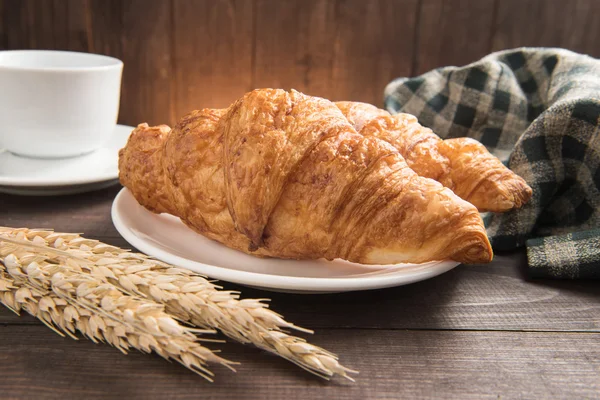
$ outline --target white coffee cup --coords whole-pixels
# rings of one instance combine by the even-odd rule
[[[18,155],[39,158],[59,158],[75,156],[91,152],[102,146],[111,136],[116,126],[118,114],[123,63],[115,58],[95,54],[61,51],[27,50],[0,51],[0,147]]]

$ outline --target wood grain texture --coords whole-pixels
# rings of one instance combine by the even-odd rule
[[[172,124],[191,110],[205,107],[224,108],[245,92],[257,87],[276,87],[291,88],[335,100],[358,100],[381,106],[383,87],[395,77],[421,74],[431,69],[447,65],[463,65],[478,59],[491,51],[520,46],[559,46],[600,57],[596,38],[600,35],[599,2],[595,0],[418,0],[292,0],[286,1],[264,0],[0,0],[0,49],[57,49],[94,52],[118,57],[125,62],[120,123],[135,125],[141,122]]]
[[[79,0],[47,0],[43,1],[27,0],[4,0],[0,10],[3,16],[3,23],[6,37],[5,42],[6,48],[41,49],[49,49],[87,51],[87,34],[84,16],[87,3]]]
[[[32,48],[46,49],[54,47],[54,30],[52,29],[53,15],[53,2],[48,2],[42,7],[37,8],[33,0],[17,1],[6,1],[6,15],[5,19],[8,23],[7,26],[8,44],[9,48],[23,48],[27,49]]]
[[[121,100],[122,104],[120,122],[134,126],[141,122],[147,122],[151,124],[167,123],[175,120],[171,103],[172,80],[171,42],[169,33],[172,29],[171,7],[169,2],[161,0],[128,0],[122,2],[123,11],[122,18],[123,28],[121,32],[122,38],[122,59],[124,63],[123,81],[128,83],[123,88]]]
[[[172,46],[174,71],[172,77],[174,88],[171,100],[175,116],[177,120],[192,110],[204,108],[225,108],[252,88],[252,77],[254,16],[254,1],[177,0],[173,2]]]
[[[273,0],[256,0],[255,55],[253,66],[253,87],[278,87],[288,89],[295,89],[312,95],[321,96],[330,95],[334,85],[332,68],[334,57],[334,41],[336,24],[333,20],[335,11],[336,2],[327,0],[293,1],[284,2]]]
[[[461,266],[436,278],[406,286],[381,290],[329,295],[294,295],[268,292],[226,284],[226,288],[239,289],[247,297],[272,297],[274,309],[299,325],[316,329],[329,328],[414,329],[509,330],[600,332],[600,292],[595,281],[527,281],[524,274],[525,256],[521,253],[510,255],[497,255],[491,265]],[[68,232],[82,232],[91,237],[126,248],[131,248],[117,233],[110,218],[110,208],[119,186],[107,190],[72,196],[54,197],[38,197],[0,196],[0,224],[14,227],[47,228]],[[0,314],[0,323],[21,323],[18,318],[9,313]]]
[[[395,76],[410,74],[414,32],[416,23],[417,0],[403,0],[399,1],[379,0],[374,1],[350,0],[332,1],[322,0],[281,2],[272,0],[258,0],[256,14],[256,50],[254,72],[254,86],[292,88],[309,94],[337,100],[352,100],[369,102],[380,105],[384,86]]]
[[[461,66],[477,60],[490,52],[491,29],[494,18],[495,0],[421,0],[418,33],[416,44],[417,51],[414,63],[413,75],[419,75],[432,69],[449,65]]]
[[[334,87],[329,96],[336,100],[346,100],[370,102],[378,106],[383,105],[383,89],[394,77],[405,76],[411,74],[412,58],[420,49],[415,48],[414,40],[417,21],[417,0],[383,0],[377,1],[347,0],[336,3],[335,19],[337,27],[334,43],[334,62],[332,68]]]
[[[6,0],[0,0],[0,50],[4,50],[8,49],[8,37],[7,33],[8,19],[8,8]]]
[[[0,362],[7,367],[0,376],[3,398],[21,398],[25,392],[28,398],[61,399],[66,398],[106,399],[113,398],[144,399],[149,398],[188,399],[201,397],[217,399],[346,398],[350,399],[415,398],[478,399],[517,398],[597,398],[600,388],[600,334],[577,334],[559,335],[554,333],[386,331],[355,330],[350,332],[323,330],[312,338],[313,342],[342,354],[343,362],[361,371],[356,384],[337,381],[328,383],[311,376],[289,363],[253,348],[230,343],[219,345],[224,356],[241,362],[237,374],[216,366],[216,383],[210,384],[177,364],[168,363],[158,357],[134,352],[126,356],[106,345],[95,345],[86,340],[76,341],[58,336],[43,326],[0,326]]]
[[[600,25],[597,16],[600,12],[600,2],[593,0],[504,0],[498,2],[498,8],[493,37],[492,49],[496,50],[524,46],[562,47],[597,57],[600,57],[600,48],[597,41],[600,36]]]
[[[124,3],[120,0],[87,0],[86,12],[84,17],[86,25],[86,31],[88,35],[88,52],[103,54],[118,58],[123,57],[123,39],[124,21],[123,23]],[[130,86],[129,82],[123,81],[123,87]]]
[[[107,189],[76,195],[46,197],[42,196],[38,197],[17,196],[2,194],[0,198],[0,225],[15,227],[31,227],[32,224],[38,227],[52,229],[57,231],[85,233],[91,237],[96,235],[100,238],[117,238],[118,234],[115,229],[110,218],[110,209],[112,201],[121,188],[117,183],[115,186]]]

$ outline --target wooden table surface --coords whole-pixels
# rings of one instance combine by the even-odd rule
[[[289,399],[336,398],[454,398],[458,399],[511,398],[600,398],[600,284],[592,281],[528,281],[524,275],[524,253],[496,255],[493,263],[483,266],[461,266],[436,278],[406,286],[382,290],[328,295],[297,295],[272,293],[226,284],[225,288],[240,289],[244,297],[272,297],[272,308],[293,322],[316,331],[309,340],[339,354],[343,364],[361,371],[355,384],[339,380],[327,382],[308,374],[290,363],[254,348],[229,342],[221,346],[226,357],[241,362],[237,374],[215,366],[216,382],[211,384],[177,364],[167,362],[157,356],[133,352],[126,356],[108,345],[96,345],[85,339],[77,341],[60,337],[32,317],[25,315],[18,317],[0,306],[0,398],[52,398],[69,399],[115,398],[224,399],[259,398]],[[86,194],[52,198],[0,195],[0,225],[82,232],[89,236],[118,246],[129,247],[115,230],[110,219],[110,205],[119,188],[115,187]]]

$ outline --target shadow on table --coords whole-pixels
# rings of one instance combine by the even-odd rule
[[[498,254],[492,263],[485,265],[464,265],[432,279],[400,287],[370,291],[317,295],[284,294],[253,289],[223,283],[226,288],[234,288],[242,291],[242,297],[272,298],[272,308],[294,323],[312,329],[393,329],[426,330],[574,330],[599,329],[594,323],[598,316],[597,307],[588,307],[597,303],[600,298],[597,282],[583,281],[569,281],[527,280],[525,268],[526,259],[524,252]],[[566,316],[574,312],[579,312],[579,318],[570,321]]]
[[[529,283],[538,287],[543,287],[558,290],[565,293],[569,292],[582,298],[584,297],[596,302],[596,303],[600,304],[600,281],[596,280],[592,280],[548,279],[528,279]]]
[[[342,329],[346,328],[383,329],[394,328],[392,329],[421,328],[435,324],[443,307],[453,304],[455,300],[455,289],[461,278],[460,267],[440,276],[421,282],[394,288],[354,292],[327,294],[294,294],[271,292],[223,283],[227,289],[233,287],[242,292],[242,297],[270,298],[273,309],[283,314],[289,320],[297,324],[311,329],[326,328]]]
[[[77,210],[99,203],[105,202],[113,199],[122,187],[117,181],[115,184],[108,187],[75,194],[53,195],[44,196],[34,195],[0,194],[0,204],[4,210],[9,206],[11,211],[17,210],[18,211],[27,209],[28,212],[48,212],[50,206],[59,209],[66,209]]]
[[[596,299],[600,300],[600,280],[582,279],[560,279],[538,278],[531,278],[528,270],[527,257],[525,251],[518,252],[518,257],[516,260],[516,266],[519,276],[525,281],[532,285],[560,290],[566,292],[571,292],[583,295],[588,297],[591,299]],[[496,255],[508,255],[512,253],[503,253],[501,252]]]

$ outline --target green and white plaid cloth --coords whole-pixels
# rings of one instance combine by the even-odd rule
[[[502,214],[487,214],[484,219],[494,250],[508,250],[527,245],[530,274],[535,277],[580,278],[600,278],[600,182],[600,60],[562,49],[544,48],[521,48],[494,53],[466,67],[443,67],[414,78],[401,78],[393,81],[385,88],[385,108],[392,113],[405,112],[417,116],[420,122],[444,138],[468,136],[480,141],[515,172],[526,180],[533,190],[532,200],[521,209]]]

